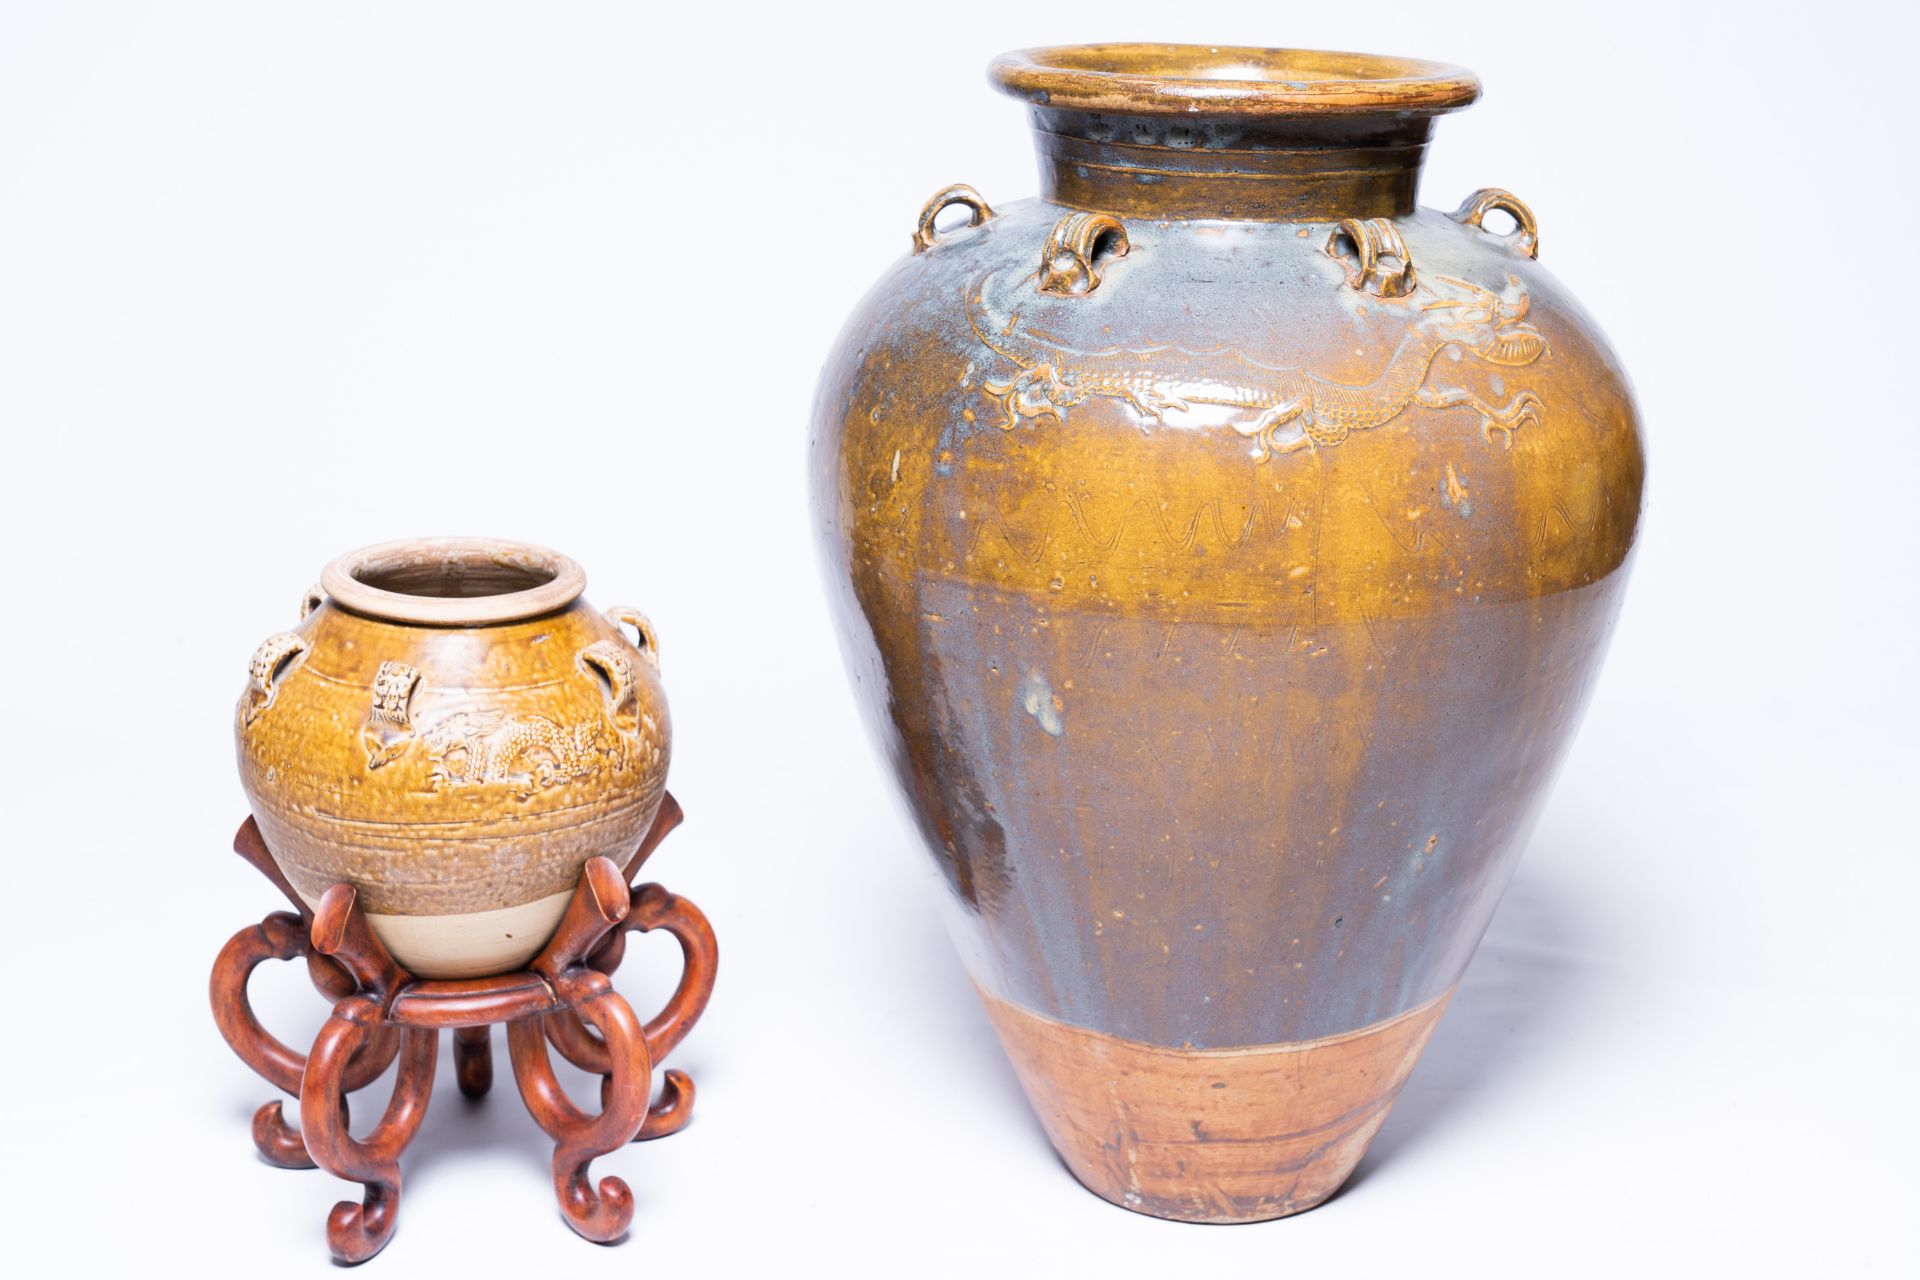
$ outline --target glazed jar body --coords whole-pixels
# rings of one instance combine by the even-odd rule
[[[1129,1208],[1190,1221],[1253,1221],[1306,1209],[1337,1189],[1386,1115],[1487,924],[1577,719],[1618,608],[1639,513],[1643,460],[1632,394],[1598,331],[1536,259],[1531,214],[1500,192],[1453,216],[1411,207],[1427,121],[1314,121],[1073,113],[1055,95],[1034,110],[1049,198],[975,210],[976,226],[933,232],[870,293],[827,364],[817,404],[812,459],[816,518],[854,684],[950,891],[954,931],[979,992],[1055,1145],[1087,1186]],[[1522,222],[1507,238],[1478,225],[1497,206]]]
[[[235,716],[241,778],[263,837],[288,880],[311,906],[335,883],[352,885],[377,935],[403,967],[420,977],[465,979],[524,967],[552,934],[586,862],[603,854],[626,866],[663,799],[671,729],[649,626],[632,610],[601,614],[575,593],[549,611],[496,621],[437,623],[361,613],[330,593],[314,593],[298,626],[263,643]],[[436,566],[500,557],[497,544],[456,550],[406,543],[430,580]],[[475,597],[426,597],[457,607]],[[623,633],[621,620],[638,628],[638,644]]]

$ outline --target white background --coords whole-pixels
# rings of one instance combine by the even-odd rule
[[[245,808],[232,765],[229,714],[255,643],[287,625],[323,561],[358,544],[421,533],[480,532],[547,542],[587,565],[592,600],[642,606],[660,627],[677,734],[672,785],[691,817],[649,868],[715,919],[725,955],[712,1011],[675,1058],[702,1090],[690,1131],[600,1160],[639,1201],[630,1242],[607,1250],[573,1239],[550,1199],[547,1147],[502,1074],[485,1106],[464,1106],[444,1060],[427,1126],[409,1155],[400,1228],[377,1273],[1016,1275],[1889,1274],[1914,1265],[1916,983],[1916,378],[1914,6],[1603,4],[956,3],[853,6],[85,4],[9,2],[0,29],[0,404],[7,546],[4,918],[9,1012],[0,1081],[9,1272],[190,1261],[206,1274],[322,1275],[324,1214],[348,1186],[257,1160],[247,1117],[269,1093],[221,1044],[206,1009],[206,970],[228,934],[281,904],[227,846]],[[806,509],[804,456],[815,373],[845,315],[907,240],[921,201],[954,180],[1006,202],[1037,187],[1022,110],[985,87],[984,63],[1006,47],[1131,38],[1355,48],[1460,61],[1482,74],[1486,100],[1439,125],[1423,199],[1444,209],[1485,184],[1516,190],[1540,215],[1545,262],[1582,296],[1634,374],[1649,431],[1652,494],[1634,581],[1604,679],[1536,838],[1446,1021],[1354,1183],[1319,1211],[1263,1226],[1203,1229],[1135,1217],[1082,1192],[1049,1152],[940,929],[935,876],[857,723],[824,606]],[[289,965],[255,983],[265,1019],[296,1043],[319,1027],[322,1004]],[[649,938],[622,977],[637,1005],[664,994],[673,945]]]

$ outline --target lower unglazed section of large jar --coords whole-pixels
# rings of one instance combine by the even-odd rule
[[[1311,1209],[1338,1191],[1362,1158],[1438,1023],[1448,995],[1350,1033],[1311,1040],[1220,1049],[1163,1046],[1122,1038],[1054,1020],[980,990],[981,999],[1053,1146],[1082,1185],[1116,1205],[1151,1216],[1197,1223],[1230,1224],[1271,1220]]]

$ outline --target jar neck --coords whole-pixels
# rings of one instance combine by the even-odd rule
[[[1179,220],[1212,219],[1271,222],[1315,222],[1408,215],[1415,209],[1420,172],[1432,123],[1432,115],[1354,115],[1313,118],[1262,119],[1209,113],[1140,115],[1082,113],[1039,107],[1031,111],[1044,198],[1070,207],[1128,217]]]

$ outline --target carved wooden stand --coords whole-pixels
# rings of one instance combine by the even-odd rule
[[[554,937],[526,971],[473,980],[419,981],[399,967],[372,932],[348,885],[335,884],[310,911],[281,874],[251,817],[236,835],[235,850],[285,893],[295,912],[275,912],[232,936],[215,961],[209,989],[215,1020],[231,1048],[263,1078],[300,1101],[300,1130],[288,1127],[279,1100],[267,1102],[253,1117],[253,1141],[265,1160],[285,1168],[319,1168],[365,1186],[364,1201],[337,1203],[328,1219],[327,1240],[336,1260],[355,1264],[377,1254],[394,1232],[401,1181],[399,1159],[425,1117],[436,1068],[438,1030],[451,1029],[458,1085],[468,1098],[481,1098],[492,1083],[490,1024],[505,1022],[514,1078],[535,1121],[554,1139],[553,1178],[560,1207],[573,1229],[590,1240],[610,1243],[625,1233],[634,1211],[630,1189],[616,1176],[588,1183],[589,1162],[627,1143],[674,1134],[690,1120],[695,1090],[688,1075],[669,1069],[660,1102],[650,1105],[652,1070],[689,1031],[708,1001],[717,965],[715,934],[698,908],[654,883],[629,888],[613,860],[590,861]],[[316,989],[336,1003],[310,1054],[302,1056],[265,1031],[251,1009],[246,988],[251,971],[267,959],[291,960],[303,956]],[[680,983],[663,1011],[643,1026],[608,980],[623,958],[626,932],[664,928],[679,941],[685,963]],[[378,1079],[399,1058],[392,1102],[364,1141],[349,1135],[347,1095]],[[572,1064],[602,1076],[602,1111],[583,1112],[561,1091],[548,1056],[547,1042]],[[684,815],[670,794],[630,866],[635,872]]]

